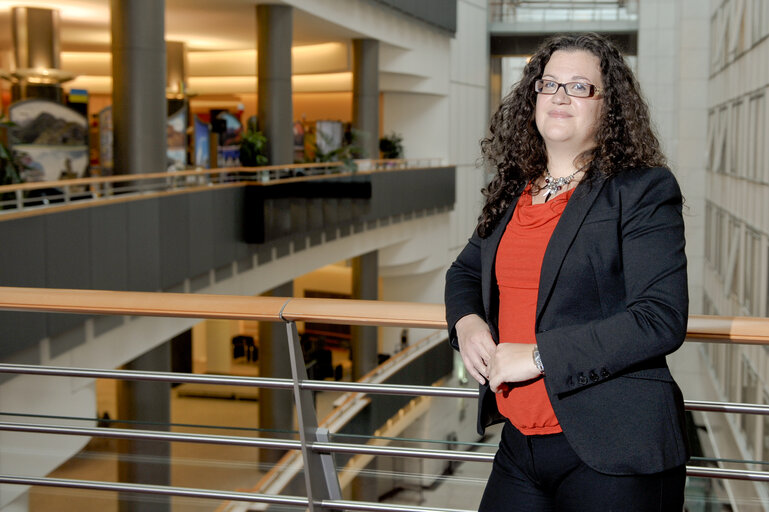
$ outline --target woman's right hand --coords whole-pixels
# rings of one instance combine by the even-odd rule
[[[493,340],[486,322],[479,315],[471,314],[463,317],[455,323],[455,329],[457,334],[459,350],[464,364],[469,374],[483,386],[488,376],[488,364],[496,349],[496,345]]]

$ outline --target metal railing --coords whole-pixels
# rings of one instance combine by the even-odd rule
[[[331,176],[350,175],[354,173],[364,174],[374,172],[433,167],[442,165],[442,158],[414,158],[412,159],[356,160],[348,165],[343,162],[326,162],[250,167],[234,167],[141,174],[102,176],[52,181],[31,182],[0,186],[0,216],[26,211],[65,206],[75,203],[81,204],[86,201],[125,200],[149,194],[168,194],[219,186],[237,186],[247,184],[268,185],[291,180],[296,181],[318,179]]]
[[[332,509],[402,512],[423,512],[431,509],[419,506],[396,505],[343,499],[334,454],[384,456],[479,462],[492,462],[494,453],[378,445],[369,443],[332,442],[330,438],[337,418],[332,415],[324,423],[318,421],[312,393],[318,391],[345,391],[360,397],[364,394],[394,394],[415,397],[454,397],[474,399],[478,390],[452,387],[385,384],[381,380],[396,366],[409,364],[408,354],[392,360],[357,383],[309,380],[303,360],[296,322],[305,321],[339,324],[411,327],[445,329],[443,305],[371,301],[98,291],[0,287],[0,310],[247,320],[281,322],[285,325],[292,372],[292,379],[247,377],[15,364],[0,364],[0,374],[16,374],[244,386],[291,390],[296,406],[299,439],[221,435],[91,426],[56,425],[15,421],[0,422],[0,432],[17,432],[132,440],[146,440],[294,450],[291,457],[302,466],[306,496],[286,496],[279,492],[241,492],[182,487],[0,474],[0,484],[58,487],[212,499],[243,503],[307,507],[311,512]],[[769,320],[755,318],[692,316],[689,322],[688,341],[767,344],[769,340]],[[769,482],[769,472],[689,466],[686,473],[691,476]],[[769,415],[769,406],[699,401],[686,401],[687,410]],[[445,336],[434,336],[406,350],[413,355],[445,340]],[[441,507],[448,512],[468,512]]]
[[[491,0],[489,4],[489,10],[490,22],[495,23],[593,22],[620,21],[636,21],[638,17],[638,0]]]

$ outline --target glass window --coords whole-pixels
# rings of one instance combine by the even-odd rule
[[[758,377],[752,366],[746,357],[742,356],[742,363],[741,402],[745,403],[756,404],[758,397]],[[739,415],[740,425],[746,436],[747,446],[752,453],[756,452],[755,446],[758,421],[757,415],[744,413]]]
[[[742,244],[741,223],[737,218],[730,216],[729,220],[728,237],[729,246],[728,251],[728,266],[726,274],[727,280],[727,288],[732,295],[739,300],[740,296],[740,292],[741,254],[741,242]]]
[[[739,149],[742,138],[742,101],[738,101],[731,104],[730,114],[729,135],[727,143],[727,157],[728,165],[727,172],[731,174],[740,174],[740,153]]]
[[[744,267],[743,278],[743,297],[742,304],[749,315],[759,316],[760,314],[758,310],[760,289],[759,283],[756,282],[755,277],[760,275],[761,265],[761,235],[757,232],[751,229],[746,230]]]
[[[714,238],[712,232],[714,230],[713,209],[712,204],[706,200],[705,209],[705,258],[712,266],[713,262],[713,252],[711,244]]]
[[[769,454],[769,416],[765,415],[762,415],[763,431],[763,454],[756,454],[757,457],[761,457],[765,459]],[[769,395],[765,389],[762,393],[763,401],[763,405],[769,405]]]

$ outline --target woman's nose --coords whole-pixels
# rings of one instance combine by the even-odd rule
[[[553,102],[561,104],[570,102],[570,97],[566,93],[565,86],[561,85],[553,96]]]

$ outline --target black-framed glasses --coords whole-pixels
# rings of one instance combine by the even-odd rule
[[[540,79],[535,82],[535,92],[541,94],[554,95],[562,87],[568,96],[583,98],[599,97],[603,90],[592,84],[580,82],[559,83],[552,80]]]

